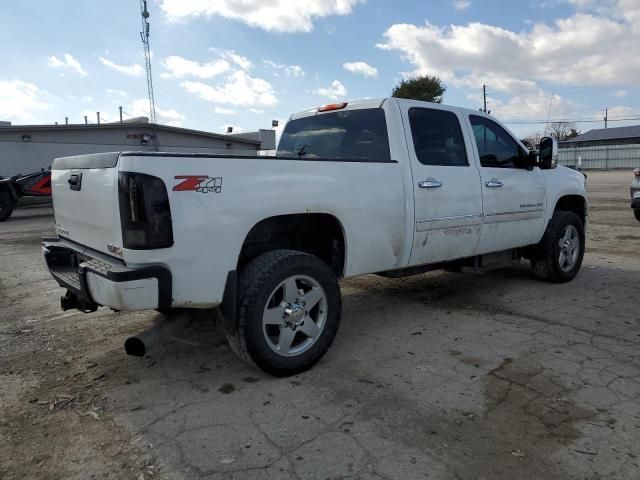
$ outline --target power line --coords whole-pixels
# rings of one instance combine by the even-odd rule
[[[601,123],[603,120],[586,119],[582,120],[578,119],[555,119],[553,120],[522,120],[506,121],[502,121],[502,123],[507,124],[536,124],[559,123]],[[634,116],[636,117],[620,118],[608,118],[606,122],[634,121],[640,121],[640,116]]]

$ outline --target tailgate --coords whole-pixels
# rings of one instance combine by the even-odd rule
[[[99,251],[109,253],[108,245],[122,246],[122,239],[118,200],[118,163],[119,153],[103,153],[60,158],[53,162],[51,183],[57,233],[62,237]]]

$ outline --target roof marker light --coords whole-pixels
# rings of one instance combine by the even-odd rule
[[[317,111],[320,112],[325,112],[343,109],[348,105],[348,102],[345,102],[341,103],[329,104],[321,106],[320,106]]]

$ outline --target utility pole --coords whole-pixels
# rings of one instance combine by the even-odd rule
[[[121,106],[119,106],[119,113],[120,123],[123,123],[123,107]]]
[[[486,86],[487,85],[483,84],[483,95],[484,103],[483,112],[486,113],[487,113],[487,99],[486,90]]]
[[[148,19],[150,15],[147,6],[147,0],[141,0],[140,4],[142,21],[142,30],[140,34],[143,45],[144,52],[148,94],[150,114],[150,122],[154,124],[156,123],[156,114],[151,67],[151,58],[149,36],[150,38],[150,25]]]
[[[159,145],[155,103],[153,85],[151,63],[151,58],[150,43],[149,39],[150,35],[150,25],[148,20],[150,16],[147,6],[147,0],[140,0],[142,29],[140,35],[143,45],[145,60],[146,75],[150,114],[149,119],[154,133],[153,137],[154,137],[153,141],[156,151],[159,151]]]
[[[605,107],[605,112],[604,121],[605,129],[609,128],[608,127],[608,107]]]

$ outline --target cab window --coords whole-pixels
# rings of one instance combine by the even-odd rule
[[[467,156],[460,124],[456,115],[448,111],[424,108],[411,108],[408,113],[415,153],[419,162],[425,165],[437,166],[468,166]]]
[[[481,166],[485,167],[504,168],[522,168],[526,154],[520,146],[512,137],[509,133],[496,123],[484,117],[471,115],[470,120],[478,150]]]

